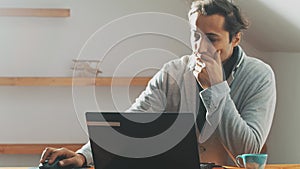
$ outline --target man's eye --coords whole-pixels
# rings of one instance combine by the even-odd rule
[[[213,43],[217,41],[217,39],[216,38],[212,38],[208,37],[209,41]]]

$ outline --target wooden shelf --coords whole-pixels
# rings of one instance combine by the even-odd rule
[[[149,77],[137,77],[133,78],[125,77],[113,77],[115,78],[109,77],[89,78],[83,78],[61,77],[0,77],[0,86],[70,86],[74,85],[79,86],[93,86],[91,85],[100,86],[112,86],[110,85],[117,86],[146,86],[148,82],[151,78]]]
[[[64,147],[69,149],[75,151],[82,147],[84,145],[82,144],[0,144],[0,154],[42,154],[42,152],[46,147],[50,147],[59,148]]]
[[[0,8],[0,16],[17,16],[36,17],[69,17],[70,15],[70,9],[61,9],[37,8]]]

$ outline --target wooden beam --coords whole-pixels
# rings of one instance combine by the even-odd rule
[[[17,16],[36,17],[69,17],[70,15],[70,9],[55,9],[37,8],[0,8],[0,16]]]
[[[56,78],[48,77],[50,78],[38,77],[11,77],[3,78],[4,77],[0,78],[0,85],[3,86],[68,86],[73,83],[71,78]]]
[[[113,77],[115,78],[110,77],[88,78],[83,78],[61,77],[0,77],[0,86],[70,86],[74,85],[79,86],[87,86],[91,85],[100,86],[112,86],[110,85],[119,86],[146,86],[148,82],[151,78],[149,77],[137,77],[133,78],[125,77]]]
[[[47,147],[61,148],[64,147],[69,149],[75,151],[82,147],[84,145],[82,144],[0,144],[0,154],[42,154],[43,150]]]
[[[120,86],[146,86],[149,81],[152,78],[148,77],[139,77],[131,78],[121,77],[117,77],[113,78],[97,78],[96,81],[96,86],[109,86],[113,85]]]

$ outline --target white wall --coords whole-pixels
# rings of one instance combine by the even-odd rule
[[[300,69],[299,65],[300,61],[300,53],[266,53],[269,57],[269,61],[275,73],[277,85],[277,105],[273,125],[267,142],[268,146],[269,158],[269,162],[274,163],[299,163],[300,156],[299,135],[300,124],[299,122],[300,116],[299,112],[300,82],[300,75],[299,77]]]
[[[21,17],[0,17],[0,48],[0,76],[73,76],[70,68],[72,64],[71,60],[77,58],[82,48],[90,36],[100,28],[114,20],[126,15],[138,12],[165,12],[185,18],[188,10],[188,6],[185,0],[142,0],[138,1],[130,0],[111,1],[107,0],[67,0],[63,1],[59,0],[1,0],[0,7],[32,7],[71,8],[71,18],[43,18]],[[19,87],[1,86],[0,91],[0,111],[1,115],[0,122],[1,143],[83,143],[87,141],[84,127],[80,123],[83,119],[83,112],[90,110],[114,111],[127,108],[135,97],[142,91],[144,87],[126,88],[113,88],[114,93],[118,93],[117,99],[111,97],[111,87],[99,87],[95,88],[96,100],[89,97],[92,92],[93,88],[74,88],[84,92],[72,94],[72,87]],[[258,57],[270,63],[274,70],[277,78],[278,100],[274,123],[268,141],[269,163],[299,163],[299,146],[297,146],[297,130],[299,126],[297,122],[299,116],[297,110],[297,97],[300,93],[297,87],[300,82],[298,72],[299,54],[281,53],[265,53],[256,50],[250,45],[243,41],[243,46],[250,55]],[[142,36],[134,36],[118,44],[107,54],[100,67],[103,72],[102,76],[111,76],[115,74],[122,76],[131,75],[151,75],[166,61],[190,52],[189,49],[177,40],[164,36],[147,34]],[[24,166],[37,165],[38,155],[31,156],[25,155],[0,155],[0,166]],[[189,38],[189,30],[183,31],[187,27],[168,27],[171,23],[160,23],[170,31],[177,30],[182,33],[178,36]],[[82,58],[102,59],[102,56],[94,55],[98,50],[88,50]],[[120,29],[121,33],[128,25],[122,25]],[[132,24],[132,29],[140,26]],[[97,38],[90,48],[98,42]],[[115,69],[122,64],[117,73]],[[78,102],[73,102],[73,96]],[[146,66],[148,70],[141,69]],[[108,38],[103,42],[109,42]],[[97,48],[102,50],[101,46]]]
[[[48,77],[64,77],[73,75],[70,69],[72,65],[72,59],[92,59],[103,60],[99,67],[103,72],[102,76],[151,76],[167,61],[178,57],[184,54],[190,53],[189,47],[182,42],[189,40],[189,32],[186,21],[188,8],[187,2],[182,0],[122,0],[118,1],[102,0],[63,0],[25,0],[1,0],[0,7],[57,8],[71,8],[71,17],[61,18],[15,17],[0,17],[0,60],[0,77],[22,77],[27,76]],[[80,124],[84,119],[84,111],[104,111],[125,110],[145,87],[117,87],[113,88],[107,87],[96,87],[94,92],[92,87],[75,87],[72,94],[72,87],[26,87],[0,86],[0,112],[1,116],[0,121],[0,144],[15,143],[83,143],[88,140],[85,127]],[[0,166],[29,166],[38,164],[39,155],[0,155]],[[140,12],[154,12],[169,13],[156,20],[144,19],[143,24],[131,18],[125,20],[120,17]],[[119,43],[110,41],[115,38],[122,33],[122,37],[136,28],[147,33],[129,36]],[[112,46],[113,48],[103,57],[103,52]],[[99,27],[108,32],[99,31]],[[168,17],[173,19],[165,22]],[[160,31],[165,34],[161,36]],[[108,36],[103,38],[100,36]]]
[[[131,36],[120,42],[111,43],[114,47],[104,56],[97,52],[110,49],[106,44],[119,33],[144,26],[152,26],[151,20],[147,20],[143,25],[130,19],[124,20],[119,17],[140,12],[158,12],[176,14],[178,18],[170,15],[175,21],[187,23],[185,19],[188,8],[187,3],[181,0],[169,1],[150,0],[136,1],[132,0],[112,1],[97,0],[89,1],[80,0],[74,1],[46,0],[42,2],[37,0],[29,0],[25,2],[21,0],[4,0],[0,2],[0,7],[71,8],[71,17],[63,18],[13,17],[1,17],[0,45],[2,46],[0,52],[0,76],[4,77],[45,76],[55,77],[66,76],[72,76],[72,59],[92,59],[103,60],[99,67],[103,72],[102,76],[152,76],[166,61],[177,58],[184,54],[189,53],[189,48],[185,44],[169,35],[146,34]],[[8,143],[81,142],[86,141],[78,124],[74,123],[77,117],[75,112],[72,97],[72,87],[20,87],[2,86],[0,99],[2,104],[0,111],[2,116],[0,126],[0,132],[4,134],[0,139],[0,143]],[[97,95],[105,106],[104,110],[116,110],[112,102],[101,99],[110,96],[111,89],[106,87],[97,87],[97,90],[101,90]],[[182,26],[178,25],[176,29],[181,32],[177,37],[187,37],[183,41],[188,39],[189,32],[185,30],[187,25]],[[104,28],[110,34],[105,39],[101,39],[101,27],[108,24],[112,24]],[[159,20],[154,27],[167,28],[173,23],[165,23]],[[126,109],[130,104],[127,98],[128,92],[121,97],[125,98],[121,109]],[[137,96],[141,89],[133,89],[133,95]],[[69,136],[64,135],[64,130],[68,132]],[[110,23],[117,19],[116,24]],[[77,103],[83,106],[89,104]],[[12,129],[8,132],[5,128]],[[149,27],[150,31],[155,29]],[[83,102],[89,99],[82,99]],[[148,29],[140,28],[144,31]],[[86,111],[84,107],[81,111]]]
[[[102,0],[92,0],[88,1],[80,0],[75,1],[69,0],[62,1],[58,0],[44,0],[46,1],[30,0],[25,1],[19,0],[1,0],[0,7],[20,7],[53,8],[71,8],[71,17],[63,18],[46,18],[24,17],[1,17],[0,20],[1,29],[0,34],[1,39],[0,42],[1,48],[0,55],[6,61],[0,63],[0,76],[68,76],[72,75],[70,68],[72,64],[71,60],[78,57],[80,51],[90,36],[105,25],[110,23],[124,16],[141,12],[160,12],[174,14],[186,19],[188,7],[185,1],[179,0],[168,1],[150,0],[135,1],[135,0],[114,1]],[[95,47],[102,49],[101,46],[109,42],[116,34],[126,31],[127,27],[133,29],[137,28],[142,25],[129,23],[120,23],[117,27],[118,29],[110,31],[107,40],[99,39],[103,42]],[[92,57],[92,59],[101,59],[104,57],[97,53],[91,53],[96,50],[88,51],[91,56],[81,56],[84,57]],[[169,23],[158,22],[157,27],[163,26],[167,28]],[[160,44],[157,40],[151,39],[149,40],[153,44]],[[177,29],[183,29],[179,24]],[[177,48],[173,46],[173,50],[177,50]],[[150,20],[149,26],[153,25]],[[132,42],[130,48],[133,48]],[[140,43],[134,43],[135,46]],[[91,43],[87,46],[95,44]],[[114,58],[119,56],[117,54]]]
[[[258,50],[249,43],[246,41],[248,40],[243,37],[241,42],[240,45],[244,50],[244,53],[245,51],[247,55],[253,57],[257,58],[267,63],[268,63],[269,59],[267,54],[264,52]]]

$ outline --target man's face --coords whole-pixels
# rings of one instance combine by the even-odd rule
[[[205,53],[207,52],[213,54],[218,51],[220,52],[222,62],[226,61],[229,57],[231,57],[233,50],[233,48],[239,44],[240,40],[240,33],[234,36],[232,40],[230,42],[229,36],[229,32],[227,32],[224,28],[225,18],[221,15],[216,14],[212,15],[202,15],[200,13],[196,20],[196,26],[199,32],[200,29],[202,35],[202,39],[200,43],[200,49],[198,49],[199,54],[200,53]],[[203,37],[203,33],[208,38]]]

